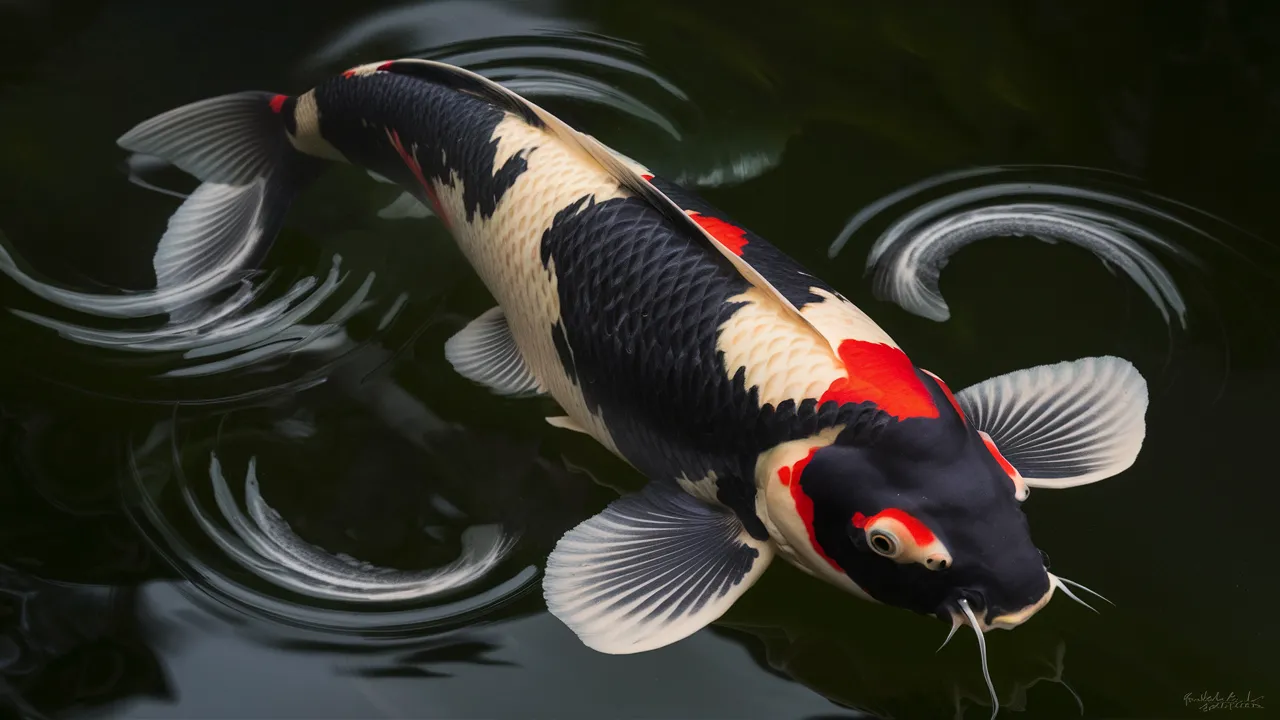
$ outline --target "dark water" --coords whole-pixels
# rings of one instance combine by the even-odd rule
[[[1094,486],[1034,493],[1026,508],[1037,540],[1060,572],[1109,596],[1098,615],[1060,598],[1021,628],[987,638],[1004,713],[1123,718],[1191,717],[1211,710],[1187,695],[1273,696],[1276,684],[1276,409],[1280,400],[1275,199],[1280,196],[1280,7],[1264,2],[1027,2],[912,5],[821,0],[791,4],[724,2],[317,2],[0,1],[0,230],[23,271],[51,286],[108,294],[151,287],[150,254],[178,200],[131,183],[114,138],[141,119],[184,102],[244,88],[296,92],[355,63],[408,55],[450,59],[507,82],[616,148],[689,185],[828,279],[872,315],[921,363],[958,388],[1021,367],[1103,353],[1133,360],[1151,386],[1147,441],[1133,469]],[[350,168],[334,171],[302,197],[257,276],[251,305],[194,333],[165,333],[163,318],[93,318],[61,308],[7,278],[1,282],[0,395],[0,690],[9,712],[48,717],[653,718],[988,717],[974,639],[964,634],[935,655],[946,629],[936,621],[855,600],[779,563],[717,624],[674,646],[634,657],[596,655],[545,611],[536,576],[556,537],[644,480],[584,437],[547,427],[548,402],[499,400],[456,376],[441,356],[441,342],[491,301],[434,221],[378,217],[397,193]],[[1013,237],[988,239],[958,253],[941,278],[951,318],[936,323],[875,297],[863,269],[868,250],[893,219],[930,200],[999,181],[1093,188],[1159,208],[1203,231],[1138,212],[1166,245],[1147,244],[1186,307],[1180,315],[1082,248]],[[428,600],[408,578],[378,603],[251,551],[232,521],[246,520],[244,480],[252,462],[263,500],[308,544],[408,574],[473,556],[509,533],[521,538],[461,591]],[[852,215],[890,192],[945,172],[1006,165],[1036,166],[958,180],[913,194],[861,226],[833,260],[826,249]],[[1228,711],[1260,718],[1280,705],[1279,696]],[[186,192],[190,180],[161,170],[146,180]],[[217,478],[230,490],[229,513],[218,508]]]

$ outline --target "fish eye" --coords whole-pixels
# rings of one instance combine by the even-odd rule
[[[868,535],[868,541],[872,549],[877,553],[884,556],[892,558],[897,556],[901,551],[901,546],[896,537],[887,531],[880,529],[874,529]]]

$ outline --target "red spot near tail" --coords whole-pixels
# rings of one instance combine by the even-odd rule
[[[269,103],[271,110],[275,113],[281,113],[284,104],[287,100],[288,96],[281,94],[277,94],[272,97]]]
[[[839,355],[846,368],[846,377],[835,380],[819,399],[819,404],[834,400],[840,403],[859,403],[869,401],[900,420],[914,417],[935,418],[940,415],[928,391],[915,372],[914,366],[901,350],[884,344],[849,339],[842,341],[838,349]]]
[[[654,175],[650,174],[641,174],[642,179],[643,179],[647,182],[652,181],[654,177]]]
[[[352,68],[343,72],[342,75],[345,78],[350,78],[356,75],[358,68]]]
[[[800,481],[801,475],[820,447],[812,447],[807,456],[799,460],[790,467],[784,466],[778,470],[779,479],[784,486],[788,486],[798,515],[806,527],[811,545],[817,554],[825,560],[838,571],[843,572],[839,564],[827,555],[817,541],[814,526],[814,505],[812,499],[804,493]]]
[[[430,202],[435,213],[441,220],[445,224],[446,228],[450,227],[449,219],[444,213],[437,194],[433,186],[425,177],[420,164],[414,155],[405,148],[399,136],[397,131],[387,129],[387,135],[392,145],[421,186]]]
[[[720,219],[694,213],[690,217],[722,245],[738,256],[742,256],[744,247],[748,244],[744,230]]]
[[[393,65],[395,61],[388,61],[379,65],[376,69],[378,71],[387,71]]]
[[[979,434],[987,448],[1000,466],[1010,478],[1016,478],[1020,477],[1020,473],[1008,462],[996,446],[994,442],[986,432],[980,432]]]
[[[855,528],[864,529],[881,518],[888,518],[896,520],[905,527],[915,543],[919,546],[926,546],[934,542],[936,538],[934,534],[927,526],[910,514],[900,509],[894,508],[888,508],[868,518],[860,512],[855,512],[852,518],[852,523]]]

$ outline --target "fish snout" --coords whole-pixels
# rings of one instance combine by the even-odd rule
[[[948,614],[954,617],[960,616],[961,600],[972,608],[979,625],[978,629],[984,632],[993,629],[1011,629],[1025,622],[1045,606],[1052,597],[1055,588],[1045,572],[1042,588],[1031,592],[1029,587],[1019,588],[1012,593],[996,592],[974,588],[963,588],[954,593],[946,604]]]

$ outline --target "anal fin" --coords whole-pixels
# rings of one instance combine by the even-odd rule
[[[517,347],[502,309],[496,306],[476,318],[445,343],[445,356],[459,374],[473,381],[489,387],[495,394],[513,396],[527,396],[541,394],[544,390]]]
[[[671,484],[650,483],[643,491],[617,499],[602,512],[580,524],[561,539],[548,560],[543,590],[549,610],[593,649],[610,654],[629,654],[662,647],[688,636],[720,617],[762,574],[775,554],[772,543],[753,539],[732,511],[700,501]]]

